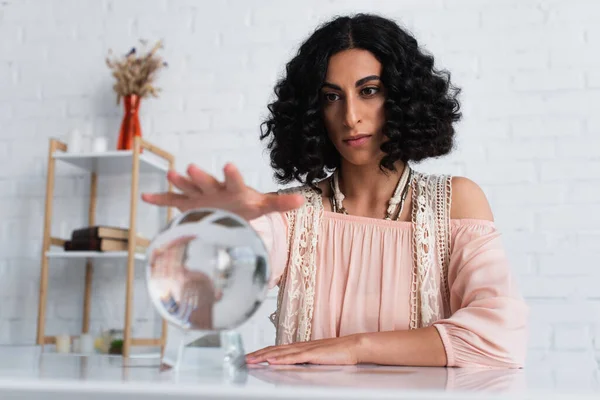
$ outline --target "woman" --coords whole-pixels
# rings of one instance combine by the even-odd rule
[[[185,176],[170,171],[168,177],[183,193],[146,194],[142,199],[153,204],[189,208],[215,206],[235,212],[251,221],[269,247],[273,274],[270,284],[279,286],[278,307],[273,319],[277,329],[276,345],[248,354],[248,363],[292,364],[296,363],[341,364],[367,363],[422,366],[472,366],[522,368],[525,356],[527,308],[516,289],[490,208],[483,191],[473,182],[465,178],[421,174],[411,168],[411,163],[448,154],[453,147],[454,124],[460,117],[457,90],[451,86],[448,76],[433,69],[434,59],[420,50],[417,41],[392,21],[377,16],[361,14],[353,17],[338,17],[316,30],[287,65],[286,75],[275,88],[277,98],[269,107],[271,115],[265,123],[261,139],[268,139],[273,167],[281,184],[297,180],[302,186],[264,195],[246,186],[234,165],[226,164],[224,184],[192,165]]]

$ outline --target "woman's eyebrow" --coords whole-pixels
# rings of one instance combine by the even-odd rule
[[[356,81],[355,86],[358,87],[369,81],[374,80],[380,80],[380,77],[377,75],[371,75],[360,79]]]
[[[380,77],[376,75],[371,75],[360,79],[356,81],[355,86],[358,87],[369,81],[374,80],[380,80]],[[337,90],[342,90],[341,87],[335,84],[328,82],[324,82],[322,86],[323,87],[328,87]]]
[[[332,83],[326,82],[324,82],[322,86],[322,88],[327,87],[337,90],[342,90],[341,87]]]

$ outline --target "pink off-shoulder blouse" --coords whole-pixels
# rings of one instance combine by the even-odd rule
[[[409,319],[410,287],[413,262],[412,222],[391,221],[341,214],[325,211],[318,234],[315,299],[311,339],[331,338],[358,333],[409,329]],[[469,219],[452,219],[451,224],[451,255],[448,270],[451,316],[433,323],[441,337],[447,356],[447,366],[466,367],[491,367],[518,368],[523,366],[526,352],[527,319],[528,309],[515,284],[499,233],[492,221]],[[270,287],[277,285],[287,263],[287,223],[284,214],[272,213],[250,221],[263,240],[269,252],[272,271]]]

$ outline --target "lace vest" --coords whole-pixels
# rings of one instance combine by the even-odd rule
[[[424,174],[414,171],[410,184],[412,190],[413,266],[410,301],[410,329],[425,327],[438,320],[449,317],[449,291],[447,281],[447,271],[450,255],[450,221],[451,177]],[[318,239],[318,233],[324,210],[321,195],[305,184],[304,186],[280,190],[279,193],[301,193],[305,198],[305,204],[298,209],[285,213],[288,224],[288,262],[280,281],[276,312],[270,316],[276,328],[276,345],[310,340],[315,292],[316,254]]]

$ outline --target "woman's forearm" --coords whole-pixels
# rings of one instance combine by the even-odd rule
[[[379,332],[360,334],[357,343],[357,358],[359,363],[370,363],[388,365],[421,366],[446,366],[447,362],[445,349],[437,330],[433,325],[429,327],[412,330]]]

